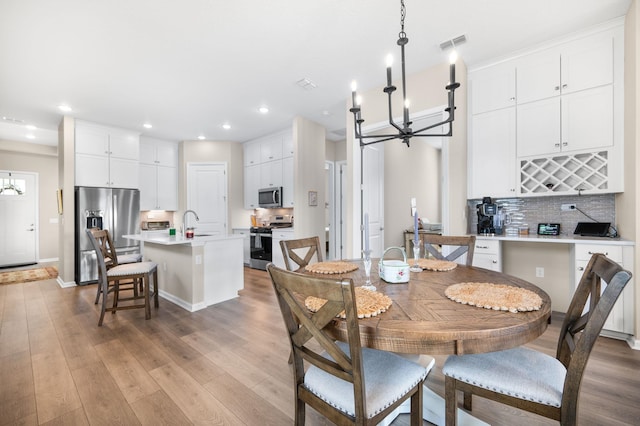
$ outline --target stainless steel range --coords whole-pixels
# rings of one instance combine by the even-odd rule
[[[282,216],[277,215],[272,217],[270,224],[263,226],[250,228],[250,267],[255,269],[266,270],[266,265],[272,262],[272,229],[279,228],[292,227],[293,225],[291,216],[286,215]]]

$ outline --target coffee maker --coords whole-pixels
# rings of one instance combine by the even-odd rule
[[[476,204],[478,221],[477,228],[477,233],[480,235],[492,234],[496,234],[496,230],[494,224],[494,218],[498,213],[498,208],[497,204],[493,203],[491,197],[484,197],[481,204]]]

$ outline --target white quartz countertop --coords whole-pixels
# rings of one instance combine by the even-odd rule
[[[590,244],[613,245],[625,245],[634,246],[636,242],[622,238],[594,237],[585,237],[574,235],[545,236],[534,234],[525,235],[510,236],[502,235],[497,236],[489,235],[476,235],[476,240],[496,240],[503,241],[526,242],[562,243],[567,244]]]
[[[165,233],[155,233],[135,234],[123,235],[123,237],[147,243],[166,245],[188,244],[195,245],[203,245],[207,242],[212,241],[216,241],[238,239],[242,239],[245,237],[239,234],[235,235],[232,234],[228,235],[209,235],[204,233],[200,235],[196,234],[194,238],[186,238],[179,233],[173,236],[169,235],[168,231]]]

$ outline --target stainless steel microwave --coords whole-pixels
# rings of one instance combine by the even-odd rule
[[[258,203],[259,207],[264,208],[282,208],[282,187],[271,187],[269,188],[259,189],[258,199]]]

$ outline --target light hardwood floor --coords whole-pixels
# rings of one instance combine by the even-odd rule
[[[266,272],[246,268],[245,289],[240,297],[191,314],[161,298],[159,310],[152,309],[152,320],[144,321],[144,310],[125,311],[106,315],[103,327],[97,327],[98,309],[94,304],[95,286],[61,289],[54,280],[0,286],[0,424],[97,425],[171,424],[292,425],[293,405],[287,343],[284,328]],[[581,394],[580,425],[640,425],[640,352],[631,350],[624,342],[600,337],[588,366]],[[552,421],[475,398],[474,415],[494,425],[554,425]],[[553,354],[560,319],[555,317],[549,331],[530,346]],[[438,355],[436,367],[428,377],[428,387],[443,395],[443,378],[440,369],[445,357]],[[308,409],[308,425],[326,425],[327,421]],[[397,418],[393,425],[408,425],[408,415]]]

